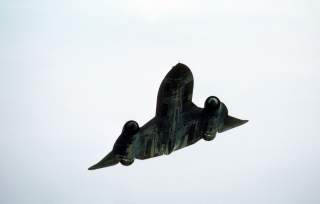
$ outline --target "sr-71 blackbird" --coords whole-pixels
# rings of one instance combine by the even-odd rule
[[[177,63],[168,73],[163,80],[158,91],[157,100],[156,113],[154,117],[140,128],[136,121],[131,120],[125,123],[121,133],[114,145],[112,151],[96,164],[88,169],[92,170],[107,167],[120,163],[126,166],[131,165],[136,158],[142,160],[162,155],[167,155],[175,151],[193,144],[202,139],[209,141],[214,139],[217,134],[241,125],[249,120],[241,120],[228,115],[228,110],[225,104],[216,97],[212,96],[208,97],[204,104],[204,108],[197,107],[192,101],[194,79],[191,71],[185,64]]]

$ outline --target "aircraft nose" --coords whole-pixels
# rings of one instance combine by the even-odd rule
[[[173,79],[183,78],[183,76],[187,75],[190,71],[190,69],[185,65],[181,63],[179,63],[175,65],[168,73],[166,77]]]

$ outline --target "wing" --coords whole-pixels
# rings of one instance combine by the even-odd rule
[[[135,158],[140,159],[146,159],[162,155],[163,154],[163,150],[162,143],[158,128],[158,124],[155,118],[154,118],[150,120],[150,121],[140,128],[139,135],[136,139],[134,144],[135,148]]]
[[[192,101],[193,87],[193,76],[191,70],[184,64],[179,63],[171,69],[163,80],[158,91],[156,112],[156,116],[169,118],[174,117],[178,117],[176,116],[185,109],[185,104]]]

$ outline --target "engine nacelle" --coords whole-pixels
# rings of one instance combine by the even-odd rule
[[[116,141],[113,148],[113,152],[119,157],[121,164],[128,166],[129,165],[133,163],[134,159],[134,155],[133,146],[134,136],[139,130],[139,126],[137,122],[131,120],[131,121],[126,122],[124,126],[121,134]]]

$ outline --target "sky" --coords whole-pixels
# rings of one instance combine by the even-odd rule
[[[320,202],[319,190],[320,186],[320,125],[320,2],[315,0],[227,0],[221,1],[197,0],[168,0],[92,1],[76,0],[39,1],[5,0],[0,2],[0,161],[0,204],[23,204],[106,203],[111,204],[134,203],[187,203],[289,204],[301,203],[316,204]],[[192,70],[195,82],[193,99],[195,104],[201,107],[208,96],[215,95],[228,106],[230,115],[251,121],[240,127],[220,134],[213,141],[207,142],[203,140],[187,148],[180,150],[169,155],[146,160],[136,160],[129,168],[120,165],[95,171],[87,171],[88,167],[96,163],[111,150],[125,122],[129,120],[136,120],[141,126],[155,115],[157,90],[164,76],[178,62],[184,63]]]

